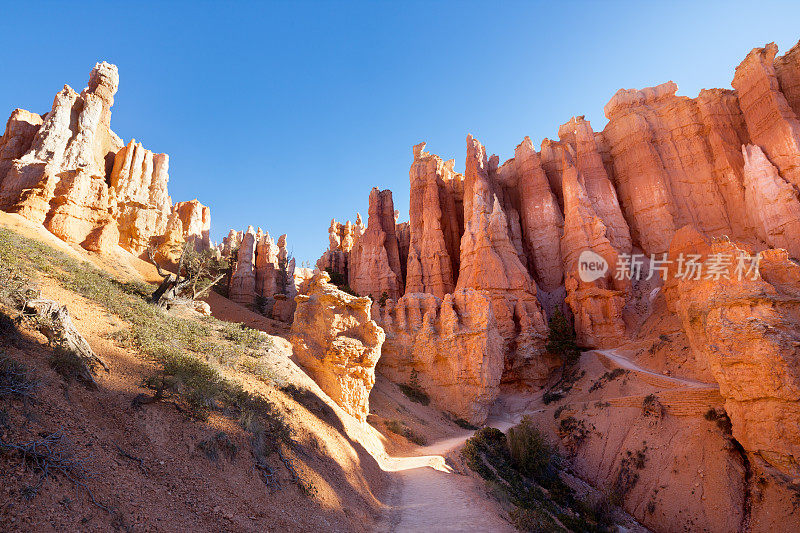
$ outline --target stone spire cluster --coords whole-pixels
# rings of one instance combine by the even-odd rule
[[[560,126],[557,140],[544,139],[538,152],[527,136],[516,148],[513,158],[502,164],[473,136],[467,136],[464,174],[454,171],[454,162],[426,152],[424,142],[414,146],[410,174],[410,220],[405,234],[399,230],[389,191],[371,190],[368,225],[364,231],[331,223],[331,247],[317,264],[347,279],[352,290],[380,302],[371,309],[387,335],[379,365],[393,380],[406,381],[414,369],[442,407],[456,405],[461,416],[481,422],[501,383],[542,384],[557,363],[544,349],[548,318],[558,307],[572,319],[581,346],[605,347],[617,345],[631,333],[626,317],[635,299],[630,278],[614,276],[622,258],[634,253],[660,257],[667,253],[677,231],[687,226],[709,238],[731,237],[750,249],[785,248],[791,257],[800,257],[800,44],[779,58],[775,44],[753,50],[736,69],[731,89],[702,90],[696,98],[678,96],[674,81],[641,90],[620,89],[604,108],[608,123],[599,133],[580,115]],[[579,259],[585,250],[601,256],[610,269],[596,280],[586,281],[579,276]],[[455,402],[453,376],[462,376],[462,396]],[[343,245],[345,235],[352,236],[352,244]]]
[[[117,67],[105,62],[96,64],[90,75],[88,86],[79,94],[67,85],[55,96],[51,111],[42,116],[19,109],[13,112],[0,139],[0,209],[17,213],[34,222],[42,224],[59,238],[80,245],[89,250],[106,252],[118,245],[136,255],[142,255],[152,245],[165,251],[165,243],[178,244],[190,239],[199,247],[209,248],[210,210],[196,201],[173,205],[167,189],[169,158],[166,154],[155,154],[132,139],[127,145],[110,129],[111,109],[119,84]]]

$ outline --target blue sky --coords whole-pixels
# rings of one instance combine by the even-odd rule
[[[597,131],[604,127],[603,106],[619,88],[641,88],[674,79],[682,95],[695,96],[703,87],[729,87],[734,68],[750,49],[775,40],[782,53],[800,40],[800,6],[795,4],[713,3],[402,2],[144,3],[0,3],[0,35],[4,41],[0,64],[0,112],[5,118],[16,106],[44,113],[63,83],[81,91],[95,62],[104,59],[119,66],[121,79],[111,126],[126,142],[133,136],[151,150],[170,154],[170,191],[174,201],[196,198],[212,207],[212,237],[217,241],[230,229],[259,225],[274,235],[288,233],[289,248],[299,260],[314,261],[326,247],[329,219],[353,219],[357,210],[365,216],[370,187],[391,188],[403,221],[408,219],[408,175],[413,145],[425,139],[429,151],[456,160],[456,169],[464,169],[466,133],[472,133],[503,160],[512,156],[515,145],[527,134],[537,145],[573,115],[586,115]]]

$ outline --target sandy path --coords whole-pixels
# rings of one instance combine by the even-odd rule
[[[446,465],[443,455],[463,444],[473,433],[466,432],[462,435],[437,442],[429,446],[420,448],[421,456],[389,458],[388,468],[396,472],[400,487],[396,497],[394,514],[383,531],[396,532],[513,532],[517,530],[500,517],[498,505],[489,499],[480,483],[473,478],[456,474]]]
[[[397,472],[400,483],[400,489],[395,501],[395,512],[390,525],[383,531],[398,532],[464,532],[516,532],[514,528],[500,516],[500,507],[486,493],[481,483],[473,478],[456,474],[445,464],[444,455],[461,446],[474,432],[466,431],[460,435],[439,441],[418,450],[424,455],[408,457],[390,457],[387,469]],[[521,415],[489,419],[487,425],[504,431],[520,422]]]

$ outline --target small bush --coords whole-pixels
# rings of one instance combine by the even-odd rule
[[[605,372],[597,381],[593,383],[589,390],[590,393],[600,389],[607,383],[616,379],[619,377],[628,373],[628,371],[624,369],[620,368],[616,368],[609,372]]]
[[[542,400],[545,405],[549,405],[549,404],[557,401],[563,398],[563,394],[559,391],[555,391],[547,390],[543,395]]]
[[[228,435],[221,431],[199,442],[196,447],[212,462],[217,462],[221,453],[227,458],[229,462],[233,462],[238,451],[238,447],[233,443]]]
[[[64,378],[68,382],[75,380],[88,383],[85,378],[86,366],[82,360],[77,357],[74,353],[61,347],[60,345],[55,345],[48,361],[51,368]]]
[[[574,450],[581,446],[585,439],[589,437],[591,432],[587,427],[584,421],[571,416],[560,420],[557,431],[560,438],[564,441],[566,445]]]
[[[0,352],[0,398],[5,397],[10,397],[19,399],[30,400],[34,398],[35,391],[38,385],[38,381],[31,374],[27,367],[3,354]]]
[[[663,416],[663,406],[660,402],[655,394],[650,394],[644,398],[642,405],[642,411],[645,416],[658,417]]]
[[[559,308],[557,308],[549,321],[549,333],[546,348],[547,351],[561,358],[565,366],[571,366],[575,365],[580,357],[580,350],[577,344],[577,340],[575,330]]]
[[[340,273],[335,271],[330,268],[326,268],[326,272],[329,274],[331,281],[338,289],[343,291],[354,296],[359,296],[348,284],[346,275]]]
[[[725,411],[711,408],[704,414],[705,420],[714,421],[723,433],[727,435],[732,435],[732,423],[729,417]]]
[[[521,531],[537,533],[549,533],[561,530],[551,515],[539,506],[532,508],[526,508],[516,507],[508,514],[514,526]]]
[[[389,299],[389,294],[385,291],[383,291],[378,301],[380,308],[384,308],[387,300]]]
[[[533,420],[528,416],[524,416],[520,424],[508,430],[507,438],[510,452],[514,464],[523,474],[538,479],[546,477],[552,477],[554,469],[553,460],[555,454],[554,450],[535,426]]]
[[[428,443],[423,436],[417,434],[402,421],[392,420],[384,422],[385,427],[390,431],[404,437],[412,443],[422,446]]]
[[[449,417],[454,424],[463,429],[470,430],[476,430],[480,428],[475,425],[460,417],[455,416],[451,415]]]
[[[612,486],[612,492],[610,499],[612,504],[620,506],[624,504],[624,498],[627,494],[637,483],[639,479],[638,470],[644,469],[646,465],[647,459],[646,453],[648,448],[645,441],[643,447],[635,452],[627,450],[622,460],[615,480]]]
[[[246,327],[244,324],[230,323],[226,323],[223,327],[223,337],[237,345],[252,349],[257,349],[266,343],[266,335],[261,331]]]
[[[418,381],[418,374],[416,370],[412,370],[409,384],[398,384],[399,387],[404,394],[411,400],[426,406],[430,404],[430,398],[427,394],[421,387]]]

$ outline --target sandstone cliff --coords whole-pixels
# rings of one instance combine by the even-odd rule
[[[500,382],[530,386],[547,380],[557,363],[544,349],[547,317],[558,307],[567,312],[584,347],[614,347],[631,339],[649,310],[661,284],[661,273],[651,276],[645,269],[663,262],[678,229],[688,226],[708,238],[730,237],[754,252],[783,247],[793,259],[800,259],[800,133],[800,44],[779,58],[774,44],[752,50],[735,71],[733,89],[704,89],[695,99],[678,95],[674,81],[643,89],[620,89],[604,107],[609,124],[599,133],[580,115],[558,127],[558,140],[544,139],[538,153],[528,137],[517,146],[513,158],[502,164],[469,135],[464,174],[455,171],[453,161],[425,152],[425,142],[414,146],[409,178],[411,207],[407,238],[396,221],[389,191],[372,190],[367,229],[331,222],[330,248],[317,264],[343,275],[353,289],[381,301],[372,313],[387,331],[385,370],[396,379],[406,379],[412,367],[433,390],[440,384],[443,403],[458,396],[430,361],[452,366],[453,362],[420,353],[438,349],[469,353],[479,362],[488,356],[463,339],[442,341],[440,320],[448,295],[471,289],[472,299],[491,302],[491,321],[500,337],[504,362]],[[581,277],[581,257],[584,252],[596,253],[609,269],[591,280]],[[463,386],[469,398],[492,397],[495,384],[472,376]],[[646,255],[641,276],[630,270],[631,253]],[[484,332],[486,326],[465,321],[466,326]],[[398,321],[396,315],[420,317]]]
[[[800,267],[788,258],[786,250],[767,250],[755,256],[726,239],[710,241],[689,226],[676,233],[669,255],[697,254],[706,259],[727,258],[728,273],[716,279],[685,277],[670,285],[667,296],[673,308],[680,318],[695,355],[710,368],[725,399],[725,409],[731,419],[734,436],[747,452],[760,457],[786,475],[796,478],[800,473],[800,375],[799,326]]]
[[[427,393],[438,407],[472,423],[479,424],[485,421],[490,407],[499,394],[504,362],[502,348],[502,338],[495,322],[489,298],[480,292],[470,289],[460,289],[446,295],[443,300],[429,293],[407,293],[398,301],[388,300],[379,311],[380,323],[387,333],[378,369],[393,381],[401,383],[410,383],[413,375],[418,377],[418,383]]]
[[[17,213],[44,226],[61,239],[95,251],[107,251],[117,244],[136,255],[142,255],[150,245],[159,245],[158,240],[172,242],[177,236],[193,238],[195,228],[168,227],[174,208],[167,190],[169,160],[167,154],[155,154],[132,139],[127,145],[110,129],[111,109],[119,84],[117,67],[105,62],[96,64],[90,75],[88,86],[79,94],[67,85],[55,96],[51,111],[42,117],[19,109],[12,113],[0,142],[0,209]],[[207,228],[199,228],[200,235]]]

